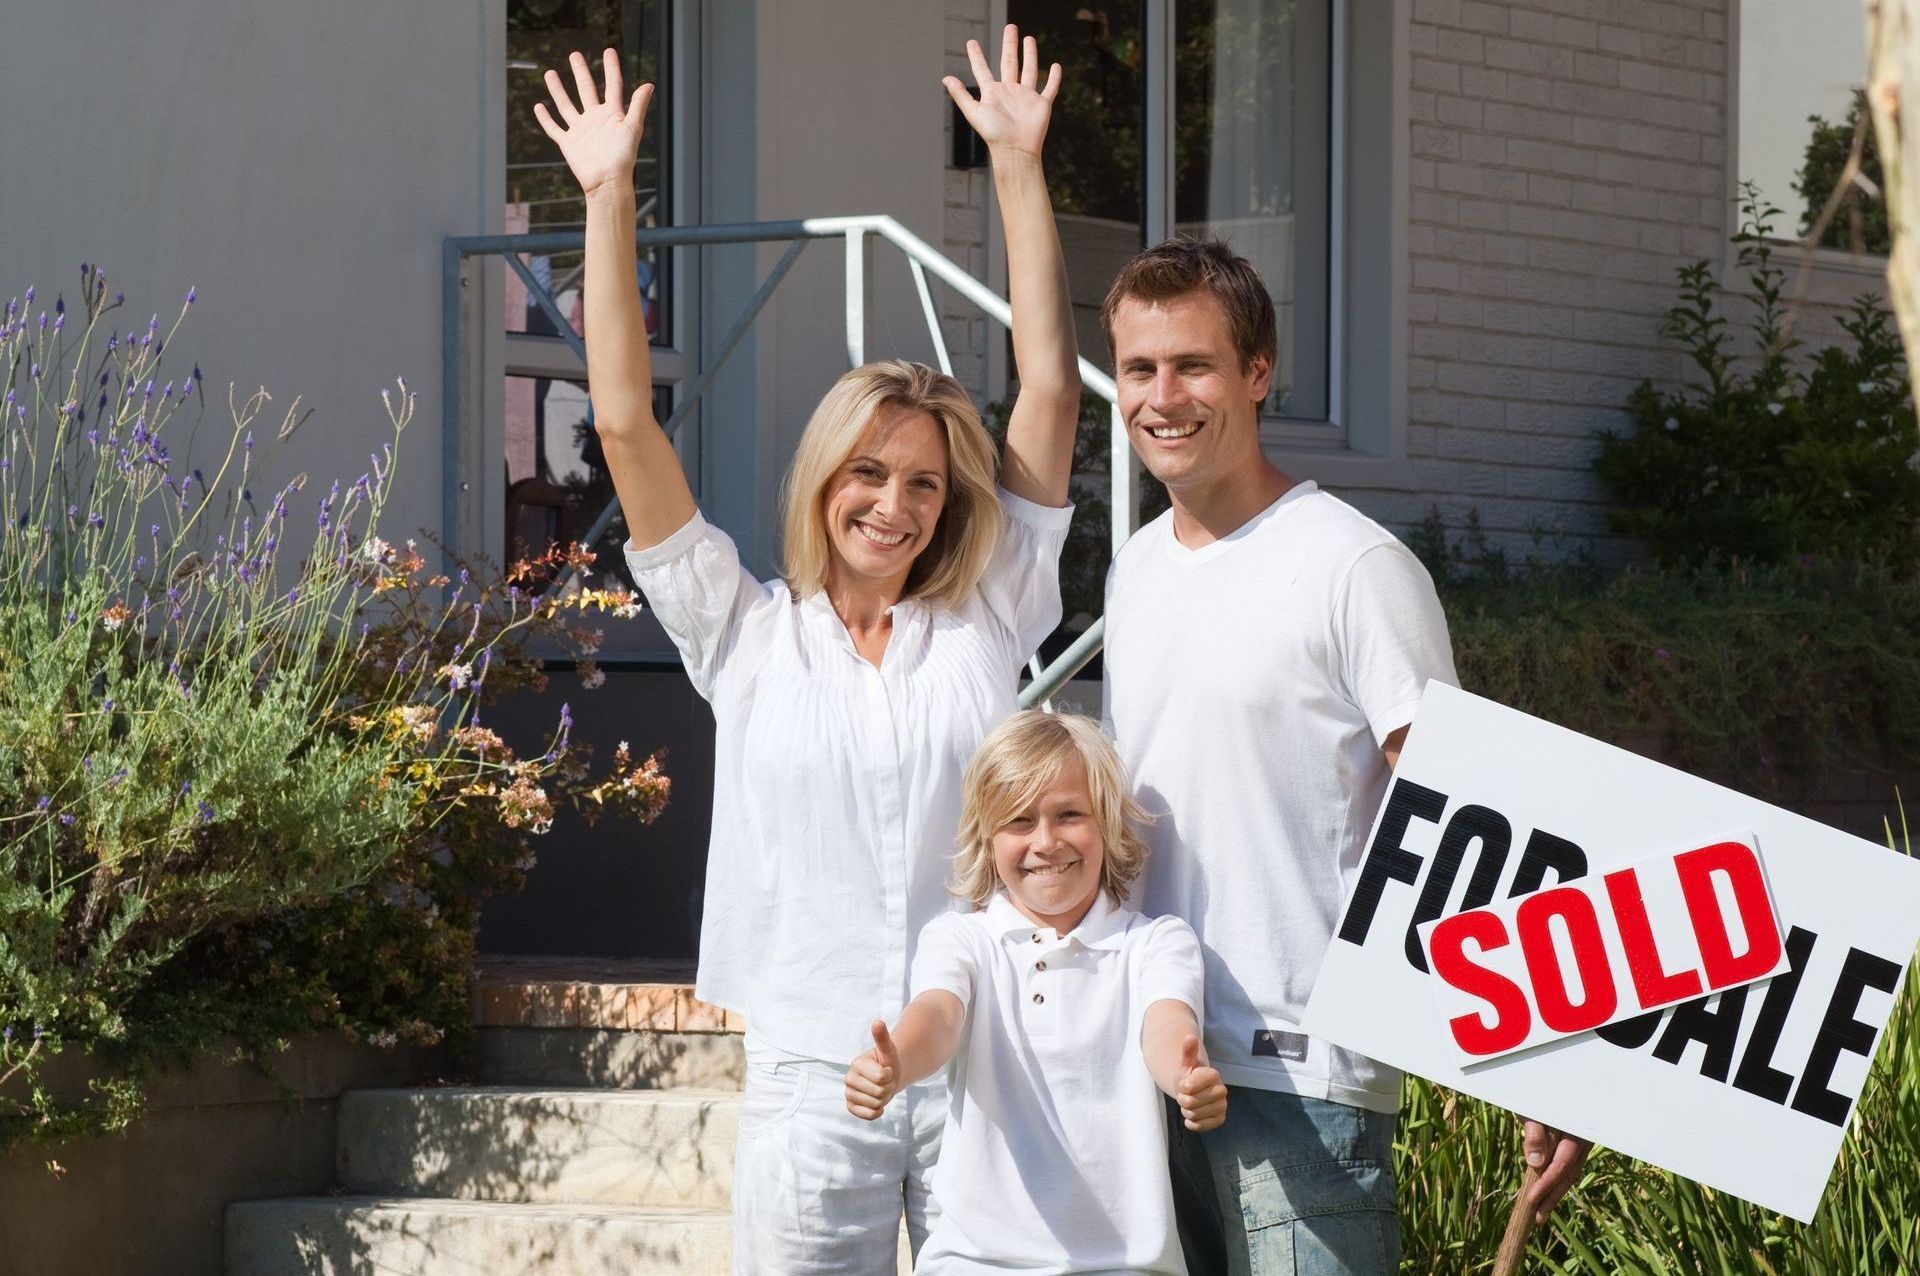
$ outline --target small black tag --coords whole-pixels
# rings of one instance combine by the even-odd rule
[[[1258,1029],[1253,1032],[1251,1054],[1257,1057],[1273,1057],[1299,1062],[1306,1058],[1308,1038],[1305,1034],[1282,1030]]]

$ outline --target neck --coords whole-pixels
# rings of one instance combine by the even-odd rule
[[[1076,928],[1090,912],[1100,894],[1101,889],[1097,888],[1085,901],[1064,913],[1056,915],[1040,914],[1030,910],[1009,892],[1008,898],[1018,912],[1029,921],[1040,927],[1051,928],[1061,935],[1066,935]]]
[[[866,632],[891,625],[890,609],[904,596],[905,576],[896,581],[874,582],[861,579],[850,580],[831,569],[824,590],[831,606],[849,631],[857,633]]]
[[[1290,489],[1296,481],[1261,455],[1255,463],[1241,468],[1218,482],[1204,486],[1170,489],[1176,539],[1186,547],[1193,548],[1212,543],[1236,531]]]

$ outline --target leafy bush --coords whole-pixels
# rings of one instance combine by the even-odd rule
[[[391,444],[357,481],[318,500],[309,545],[295,555],[293,513],[305,476],[257,501],[254,428],[267,396],[232,402],[233,431],[212,477],[176,465],[167,448],[170,419],[205,400],[198,370],[156,387],[172,329],[113,330],[104,275],[84,266],[76,336],[62,298],[36,310],[32,288],[0,319],[0,718],[10,725],[0,743],[0,1139],[115,1128],[137,1112],[145,1070],[201,1051],[229,1032],[258,1054],[286,1032],[332,1024],[382,1037],[428,1040],[463,1024],[476,894],[512,883],[515,856],[501,851],[548,822],[556,798],[608,803],[647,817],[666,797],[657,762],[617,758],[617,773],[591,788],[563,723],[544,755],[522,760],[472,716],[485,686],[527,676],[505,658],[532,625],[565,628],[564,610],[635,608],[632,596],[587,590],[545,600],[530,587],[560,561],[520,565],[504,582],[425,575],[423,558],[374,534],[394,480]],[[90,1096],[54,1095],[43,1082],[47,1062],[69,1044],[101,1052],[125,1070]],[[404,384],[387,409],[396,438],[413,412]]]
[[[1920,475],[1912,466],[1914,421],[1898,335],[1875,298],[1862,296],[1842,322],[1853,348],[1830,347],[1815,354],[1804,371],[1789,357],[1796,345],[1786,331],[1783,269],[1775,264],[1767,238],[1776,210],[1762,204],[1750,183],[1744,189],[1738,259],[1756,299],[1750,359],[1736,361],[1711,264],[1703,260],[1679,269],[1680,301],[1667,312],[1662,334],[1681,344],[1704,379],[1705,387],[1663,391],[1644,381],[1626,403],[1633,425],[1625,435],[1602,431],[1595,468],[1615,503],[1609,517],[1615,529],[1644,543],[1661,564],[1698,564],[1716,556],[1771,562],[1801,554],[1880,557],[1905,568],[1916,562],[1915,524],[1920,515]]]
[[[1805,201],[1799,229],[1801,236],[1809,235],[1837,186],[1850,156],[1856,131],[1861,127],[1865,104],[1863,93],[1855,92],[1842,122],[1832,123],[1817,115],[1807,117],[1812,129],[1793,188]],[[1885,203],[1854,185],[1846,194],[1819,242],[1824,247],[1885,255],[1891,253],[1891,233]],[[1860,172],[1876,190],[1884,189],[1884,178],[1877,150],[1876,133],[1868,119],[1865,129]]]

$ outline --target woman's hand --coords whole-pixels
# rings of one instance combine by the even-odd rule
[[[978,42],[969,39],[966,50],[980,97],[974,99],[957,77],[946,76],[942,82],[955,103],[992,152],[1040,155],[1061,77],[1061,66],[1052,63],[1044,88],[1039,87],[1039,61],[1036,41],[1029,36],[1022,43],[1016,27],[1010,24],[1004,30],[1000,77],[995,79]]]
[[[544,74],[560,123],[556,123],[545,103],[537,103],[533,109],[539,125],[560,148],[571,171],[588,197],[611,181],[630,182],[643,132],[644,119],[655,86],[642,83],[622,110],[622,77],[616,52],[610,48],[603,53],[606,100],[600,98],[586,58],[576,50],[569,58],[581,104],[577,110],[558,73],[550,69]]]

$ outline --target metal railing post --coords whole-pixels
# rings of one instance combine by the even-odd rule
[[[858,367],[866,362],[865,347],[867,288],[865,264],[866,232],[864,228],[849,228],[845,233],[845,299],[846,341],[850,367]]]

